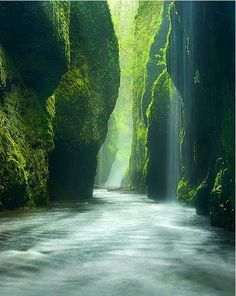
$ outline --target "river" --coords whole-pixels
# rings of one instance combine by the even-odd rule
[[[229,233],[222,229],[214,228],[209,226],[207,217],[197,216],[194,209],[185,208],[175,204],[158,204],[141,195],[131,194],[121,194],[117,192],[107,192],[103,190],[97,190],[94,194],[94,198],[88,201],[55,203],[49,208],[2,213],[0,217],[0,295],[11,296],[103,296],[171,296],[177,295],[184,296],[193,295],[200,296],[234,295],[234,251],[233,234]]]

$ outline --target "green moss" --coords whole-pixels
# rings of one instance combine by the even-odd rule
[[[106,139],[101,148],[99,152],[98,159],[98,163],[96,172],[97,172],[95,180],[95,184],[104,185],[108,178],[113,162],[114,162],[117,155],[118,149],[118,131],[116,121],[114,114],[112,114],[109,120],[108,127],[108,131]]]
[[[67,70],[70,57],[69,54],[68,31],[70,10],[69,9],[70,5],[68,1],[64,1],[18,2],[14,1],[10,3],[0,3],[0,23],[1,31],[0,42],[5,48],[26,86],[34,90],[41,100],[44,100],[53,93],[63,73]]]
[[[163,2],[143,1],[139,3],[139,8],[135,20],[135,37],[133,61],[133,76],[134,80],[133,89],[133,118],[134,122],[133,127],[133,139],[132,148],[129,171],[131,186],[142,191],[146,188],[145,164],[147,161],[146,141],[147,129],[144,118],[143,107],[143,97],[146,85],[146,67],[149,59],[151,47],[154,41],[154,38],[160,27],[162,20],[162,14]],[[158,61],[158,56],[154,59]]]
[[[96,3],[61,1],[19,2],[0,3],[0,25],[1,29],[0,44],[0,157],[1,164],[0,173],[0,201],[5,208],[15,208],[23,206],[36,206],[48,203],[48,155],[54,147],[56,152],[60,152],[55,166],[63,162],[63,156],[71,156],[72,163],[67,163],[76,171],[71,177],[74,183],[65,183],[65,188],[74,188],[79,186],[91,191],[96,163],[96,154],[107,132],[107,121],[114,106],[118,91],[119,81],[118,48],[107,4],[103,2]],[[77,175],[84,177],[84,181],[77,182]],[[52,174],[57,175],[51,166]],[[66,174],[63,168],[60,172]],[[76,174],[78,167],[80,172]]]
[[[167,180],[168,170],[167,164],[168,164],[169,157],[168,153],[169,149],[168,142],[169,144],[169,121],[170,115],[172,100],[179,100],[178,96],[172,94],[175,90],[171,79],[166,68],[165,68],[154,83],[152,92],[151,101],[146,114],[147,118],[147,151],[146,180],[148,188],[148,196],[154,199],[165,200],[169,189]]]
[[[53,146],[53,141],[49,126],[49,119],[46,114],[46,111],[42,107],[34,94],[25,90],[19,80],[18,83],[12,87],[11,91],[5,94],[4,99],[4,103],[0,108],[0,119],[1,123],[0,134],[0,151],[1,167],[0,176],[1,180],[0,197],[3,207],[11,209],[17,207],[26,205],[31,206],[46,204],[48,200],[47,185],[48,172],[47,155]]]
[[[222,158],[217,160],[217,167],[218,171],[215,179],[214,186],[211,192],[210,199],[210,211],[211,223],[213,226],[226,227],[230,230],[234,230],[234,221],[235,209],[234,188],[234,184],[233,186],[234,181],[232,177],[232,173],[228,167],[226,162]]]
[[[104,136],[106,127],[100,125],[99,117],[104,116],[102,102],[103,98],[97,94],[94,97],[94,91],[91,84],[91,79],[88,79],[88,75],[83,76],[81,70],[77,68],[71,68],[63,77],[58,88],[54,93],[55,99],[55,106],[56,114],[55,125],[57,137],[58,140],[62,139],[73,145],[82,143],[86,144],[101,143]]]
[[[234,181],[235,145],[234,112],[234,51],[234,32],[230,28],[234,28],[234,16],[229,13],[233,10],[231,4],[221,6],[217,2],[210,4],[206,2],[202,6],[195,2],[194,7],[185,3],[176,1],[171,11],[171,18],[172,28],[169,40],[168,61],[168,70],[176,86],[182,95],[182,115],[180,144],[181,150],[181,162],[184,167],[182,172],[185,179],[190,181],[185,187],[185,193],[187,197],[189,190],[187,185],[191,184],[190,188],[197,188],[194,197],[197,213],[202,214],[210,214],[211,225],[233,229],[234,201]],[[189,25],[189,21],[196,23],[202,22],[197,33],[193,31]],[[214,17],[216,11],[220,12],[222,21],[219,27]],[[193,8],[199,12],[190,17]],[[205,14],[210,16],[203,20]],[[210,40],[203,36],[211,36]],[[208,51],[203,50],[208,47]]]
[[[119,79],[118,44],[115,36],[110,14],[107,3],[103,2],[84,2],[75,1],[70,4],[71,11],[70,16],[69,34],[70,42],[70,66],[67,72],[64,74],[58,87],[54,93],[55,101],[55,117],[54,121],[55,133],[55,151],[51,154],[50,166],[51,170],[50,177],[50,184],[51,192],[55,198],[84,198],[92,195],[93,184],[96,171],[97,155],[99,149],[106,137],[108,120],[113,109],[118,95]]]
[[[70,13],[70,1],[66,0],[65,1],[53,0],[54,1],[49,1],[40,3],[45,14],[47,18],[48,22],[51,26],[51,28],[55,33],[57,39],[60,43],[62,47],[64,47],[66,59],[67,59],[67,63],[69,66],[70,62],[70,42],[69,35]]]
[[[183,178],[183,179],[180,180],[177,187],[177,199],[182,203],[186,205],[193,205],[196,195],[197,190],[200,190],[200,188],[194,188],[190,185],[189,181]]]
[[[172,86],[172,82],[166,68],[165,68],[155,82],[154,82],[152,95],[151,100],[151,102],[148,108],[146,116],[147,116],[149,122],[153,121],[154,122],[161,121],[168,118],[168,109],[170,102],[170,94]]]
[[[61,20],[57,21],[51,13],[57,14],[58,11],[56,5],[50,5],[46,2],[38,3],[14,3],[1,3],[0,73],[0,116],[1,120],[0,133],[0,152],[1,166],[0,177],[1,181],[0,188],[0,200],[4,208],[10,209],[25,206],[36,206],[48,203],[48,153],[53,149],[53,131],[51,121],[54,112],[48,113],[44,101],[54,88],[65,68],[65,52],[64,39],[60,32]],[[48,104],[48,112],[53,110],[52,104]]]

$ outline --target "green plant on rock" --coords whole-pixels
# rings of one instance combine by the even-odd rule
[[[188,180],[187,180],[183,178],[179,181],[177,188],[177,199],[184,204],[191,204],[191,206],[194,202],[195,197],[196,193],[196,188],[192,188]]]
[[[230,170],[229,170],[228,166],[223,158],[219,158],[217,161],[218,167],[218,172],[217,172],[213,188],[210,195],[210,210],[211,224],[215,226],[221,226],[219,227],[226,226],[230,230],[234,230],[234,223],[235,205],[233,187],[234,189],[232,175]]]

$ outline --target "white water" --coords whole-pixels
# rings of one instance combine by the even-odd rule
[[[116,122],[118,132],[117,136],[118,140],[117,146],[118,150],[108,176],[105,186],[112,187],[120,187],[123,178],[128,168],[130,154],[131,152],[133,128],[132,111],[132,106],[133,68],[132,64],[133,62],[132,57],[134,42],[135,16],[137,12],[139,4],[137,0],[130,1],[122,0],[110,0],[108,1],[119,45],[119,57],[120,71],[121,78],[119,92],[115,108],[113,112]],[[103,157],[101,148],[98,157],[97,179],[99,183],[99,174],[101,175],[106,162]],[[114,145],[114,143],[110,142],[109,143],[105,143],[105,145]],[[110,137],[115,141],[114,137]]]
[[[129,159],[131,151],[132,139],[132,133],[131,133],[127,135],[121,134],[119,134],[119,140],[118,145],[119,149],[116,155],[116,157],[113,163],[107,180],[105,184],[106,187],[120,187],[122,182],[122,180],[128,168],[129,163]]]
[[[105,184],[105,187],[109,188],[110,187],[120,187],[121,185],[122,180],[125,174],[127,167],[127,165],[128,161],[126,164],[121,162],[120,161],[120,160],[116,158],[112,165],[112,167],[110,171],[109,176]]]
[[[55,296],[156,296],[230,296],[234,295],[234,256],[233,235],[221,229],[209,227],[208,218],[195,215],[195,210],[172,204],[158,204],[148,200],[145,196],[113,193],[100,190],[95,192],[95,196],[92,200],[85,202],[57,203],[53,207],[46,209],[5,214],[0,214],[0,295],[13,296],[40,296],[44,295]]]
[[[170,99],[171,99],[169,112],[169,116],[168,129],[169,127],[168,135],[167,152],[168,150],[167,169],[167,195],[169,200],[176,200],[176,191],[178,182],[180,178],[180,172],[179,168],[180,164],[180,144],[179,137],[181,121],[181,98],[176,88],[172,86]]]

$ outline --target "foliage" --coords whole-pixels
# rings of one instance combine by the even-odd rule
[[[232,172],[229,168],[227,163],[221,158],[217,160],[218,168],[217,166],[218,171],[215,179],[214,186],[211,192],[210,198],[211,202],[210,210],[211,224],[214,226],[224,227],[225,226],[230,230],[234,230],[234,225],[233,221],[234,221],[235,210],[234,187],[233,183]]]
[[[193,205],[196,193],[196,188],[194,188],[190,185],[189,181],[183,178],[183,179],[179,181],[177,188],[177,197],[180,202],[184,204],[191,205]]]

